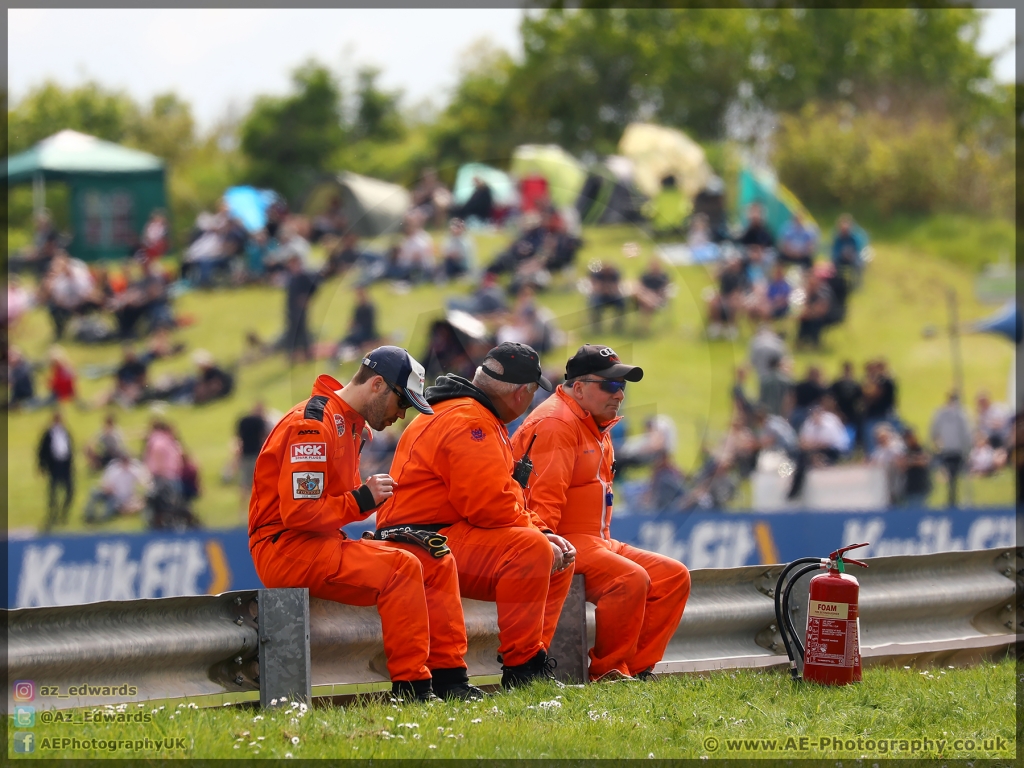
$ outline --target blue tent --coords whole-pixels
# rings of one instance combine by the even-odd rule
[[[1024,336],[1024,319],[1020,313],[1015,301],[1010,301],[1000,310],[985,320],[977,321],[970,327],[973,332],[987,332],[1005,336],[1015,344],[1019,344]]]
[[[271,190],[263,190],[248,186],[237,186],[227,189],[223,196],[231,214],[239,220],[249,232],[255,232],[265,227],[267,209],[279,198],[278,194]]]

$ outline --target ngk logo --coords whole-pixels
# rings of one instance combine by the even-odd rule
[[[302,462],[326,462],[326,443],[300,443],[290,445],[290,459],[291,463]]]

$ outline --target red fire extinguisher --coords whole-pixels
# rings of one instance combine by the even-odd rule
[[[792,645],[796,648],[804,663],[803,680],[830,685],[842,685],[861,680],[861,661],[859,647],[859,612],[858,608],[859,584],[856,578],[846,572],[846,564],[850,563],[867,568],[867,564],[844,556],[845,552],[868,545],[863,543],[848,546],[832,552],[828,559],[804,558],[793,562],[781,573],[775,594],[776,617],[790,661],[791,673],[797,680],[797,667]],[[816,575],[810,582],[808,617],[805,645],[801,646],[791,619],[788,601],[793,584],[805,573],[826,568],[827,573]],[[796,573],[782,589],[785,577],[794,567],[804,563],[811,563]]]

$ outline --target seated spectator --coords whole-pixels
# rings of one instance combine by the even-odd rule
[[[799,323],[796,344],[798,348],[809,346],[816,349],[820,347],[822,331],[831,323],[830,319],[835,305],[835,297],[830,287],[812,272],[808,276],[805,289],[805,301],[799,316]]]
[[[330,250],[320,273],[321,278],[326,279],[346,273],[359,262],[363,252],[358,247],[358,235],[353,232],[348,232],[337,241]]]
[[[975,441],[968,456],[967,463],[968,473],[973,476],[990,476],[1006,465],[1006,451],[1002,448],[994,448],[983,433],[978,432],[975,437]]]
[[[184,466],[182,446],[175,436],[172,428],[168,423],[156,418],[152,423],[145,441],[143,460],[155,483],[166,486],[178,496],[182,496],[183,490],[182,477]]]
[[[158,210],[151,213],[149,218],[142,231],[141,246],[138,256],[147,262],[156,261],[168,252],[170,233],[166,216],[162,210]]]
[[[976,432],[982,435],[993,449],[1002,449],[1008,445],[1012,414],[1006,405],[999,403],[993,403],[988,392],[983,390],[976,394]]]
[[[485,317],[508,311],[508,307],[504,289],[497,283],[497,276],[493,273],[485,272],[478,287],[470,297],[458,297],[447,300],[446,307],[450,310],[458,310],[466,312],[477,317]]]
[[[841,375],[829,387],[828,392],[836,402],[837,410],[853,441],[862,442],[861,434],[864,404],[863,399],[863,390],[859,382],[855,379],[852,361],[843,361]]]
[[[520,289],[516,299],[516,304],[506,321],[496,330],[496,342],[500,344],[506,342],[514,342],[529,345],[541,354],[550,348],[550,332],[545,322],[541,317],[536,304],[534,291],[531,287],[525,286]]]
[[[712,230],[707,213],[697,213],[692,217],[688,231],[686,243],[691,253],[692,260],[696,263],[709,263],[717,260],[721,253],[721,249]]]
[[[880,360],[872,360],[865,363],[865,377],[862,383],[863,413],[862,421],[864,449],[866,455],[870,455],[874,447],[874,427],[883,421],[897,426],[896,406],[897,390],[895,381],[888,375],[884,361]]]
[[[62,248],[64,241],[52,219],[49,209],[43,209],[34,216],[34,232],[31,245],[20,254],[9,254],[9,268],[10,272],[26,270],[38,278],[42,278],[50,268],[52,259]]]
[[[790,419],[794,427],[799,431],[804,420],[813,407],[820,404],[823,398],[828,393],[828,389],[824,386],[821,371],[817,366],[809,366],[805,378],[793,386],[794,406]]]
[[[69,358],[64,349],[58,346],[52,346],[49,353],[50,369],[48,404],[67,402],[76,399],[76,375]]]
[[[89,269],[81,260],[71,257],[62,251],[58,251],[52,258],[49,270],[41,285],[40,294],[40,301],[46,304],[52,318],[55,340],[62,340],[68,321],[73,317],[100,308],[102,304],[102,296]]]
[[[19,348],[12,346],[9,350],[9,409],[16,410],[22,408],[32,408],[39,404],[36,400],[34,385],[34,369],[31,363],[24,357]]]
[[[472,239],[466,230],[465,222],[458,218],[453,218],[449,224],[449,235],[442,245],[441,256],[442,260],[441,267],[444,277],[451,280],[464,275],[470,274],[476,269],[475,252]]]
[[[202,212],[197,217],[189,243],[182,257],[182,277],[197,286],[207,287],[211,285],[216,270],[223,267],[230,259],[224,234],[228,227],[227,215]]]
[[[660,457],[674,455],[677,443],[677,430],[674,420],[666,414],[659,414],[646,420],[643,433],[626,438],[621,447],[616,453],[617,468],[620,473],[630,468],[653,465]]]
[[[781,416],[771,413],[764,405],[760,405],[755,409],[754,424],[759,451],[775,451],[783,453],[790,459],[798,459],[800,452],[800,443],[796,432],[787,420]]]
[[[583,243],[579,233],[579,226],[578,221],[572,226],[556,209],[552,208],[545,213],[544,224],[546,233],[540,249],[541,265],[545,271],[551,275],[568,270],[573,266],[577,254]],[[567,214],[574,214],[576,209],[566,209]]]
[[[107,302],[107,308],[112,311],[117,321],[120,338],[125,339],[135,338],[140,335],[139,324],[144,322],[145,332],[173,328],[176,324],[171,308],[169,290],[170,276],[161,270],[156,262],[144,262],[140,274],[135,274],[126,289]]]
[[[595,331],[600,333],[602,328],[602,316],[606,308],[611,308],[614,312],[614,332],[622,333],[626,305],[621,283],[621,272],[612,264],[601,264],[597,262],[590,270],[591,291],[588,300],[591,323]]]
[[[798,431],[801,450],[808,453],[811,465],[820,466],[835,464],[850,448],[849,438],[839,417],[825,408],[822,402],[812,406],[809,414]]]
[[[687,492],[686,479],[683,473],[674,463],[671,456],[668,452],[660,452],[653,460],[651,464],[651,473],[648,485],[644,495],[646,506],[655,513],[682,511]]]
[[[120,454],[128,454],[122,431],[117,427],[114,415],[109,413],[105,418],[103,427],[92,443],[86,446],[85,451],[90,468],[94,471],[100,471],[116,457]]]
[[[412,195],[412,205],[423,217],[425,221],[432,221],[435,226],[439,227],[443,225],[452,200],[450,191],[439,181],[436,170],[432,168],[426,168],[420,181],[414,189]]]
[[[129,345],[124,348],[124,356],[121,364],[115,373],[115,388],[108,401],[116,403],[124,407],[131,407],[140,401],[147,384],[147,365],[141,361],[134,348]]]
[[[192,394],[192,402],[198,406],[228,396],[233,389],[234,381],[232,374],[217,365],[210,354],[204,350],[197,350],[193,357],[198,368],[198,372]]]
[[[655,234],[674,234],[680,231],[684,222],[691,213],[693,209],[690,199],[680,188],[674,175],[668,175],[661,179],[661,187],[654,197],[643,206],[644,212]]]
[[[737,253],[729,253],[718,273],[718,290],[709,302],[709,317],[707,333],[709,339],[716,339],[724,334],[727,339],[735,339],[738,335],[737,316],[742,306],[745,293],[748,286],[741,258]]]
[[[384,277],[393,280],[415,283],[433,278],[435,269],[435,253],[433,240],[423,227],[424,220],[422,215],[413,210],[406,217],[403,227],[404,237],[397,250],[394,262]]]
[[[139,360],[147,366],[156,360],[163,359],[181,353],[187,346],[182,342],[176,342],[171,338],[167,327],[159,327],[149,340],[143,352],[139,356]]]
[[[11,274],[8,279],[7,298],[7,328],[8,332],[14,331],[20,320],[35,303],[32,293],[23,286],[18,276]]]
[[[931,468],[931,457],[923,447],[916,434],[913,430],[907,430],[903,436],[905,451],[897,460],[897,464],[903,475],[903,491],[901,501],[902,505],[915,509],[924,508],[932,489]]]
[[[153,482],[149,472],[141,462],[131,458],[122,450],[106,466],[98,484],[93,490],[84,510],[84,518],[87,523],[96,523],[105,521],[119,515],[136,514],[144,508],[146,496],[152,488]]]
[[[877,425],[874,430],[874,442],[876,447],[869,456],[870,463],[881,467],[885,473],[888,498],[890,505],[896,505],[903,496],[905,478],[901,465],[901,461],[906,452],[906,447],[896,431],[888,424],[883,423]]]
[[[471,217],[485,223],[493,219],[494,211],[493,193],[490,188],[481,177],[473,177],[474,190],[466,202],[461,206],[452,207],[449,211],[449,215],[468,221]]]
[[[765,249],[772,249],[776,246],[774,238],[764,219],[764,209],[760,203],[751,203],[747,210],[747,225],[740,237],[736,240],[737,244],[744,246],[758,246]]]
[[[524,214],[520,233],[517,238],[506,250],[499,253],[487,269],[487,273],[496,274],[513,273],[523,263],[535,256],[541,249],[548,233],[544,225],[544,220],[541,214],[535,211]]]
[[[339,341],[335,354],[337,358],[343,361],[353,360],[361,356],[363,350],[377,346],[381,338],[376,326],[376,308],[365,287],[357,286],[355,290],[356,303],[352,319],[346,336]]]
[[[785,265],[790,264],[799,266],[806,270],[811,269],[818,246],[819,234],[817,228],[812,224],[806,222],[800,213],[796,212],[788,222],[782,228],[779,238],[779,258],[781,263]]]
[[[769,371],[769,362],[774,358],[780,359],[786,355],[788,351],[784,340],[767,322],[761,322],[752,337],[749,346],[749,359],[759,379],[763,379]]]
[[[641,330],[645,332],[649,330],[651,319],[654,313],[661,309],[667,304],[671,282],[659,258],[655,257],[650,260],[644,273],[640,276],[639,283],[635,290],[634,295],[640,319]]]
[[[765,319],[774,321],[783,319],[789,315],[790,305],[790,296],[792,292],[792,288],[785,276],[784,266],[777,262],[771,269],[771,277],[766,287],[764,311]]]
[[[793,389],[793,384],[790,378],[782,368],[783,357],[777,354],[770,356],[767,360],[767,370],[759,376],[759,394],[758,402],[768,415],[787,417],[792,413],[794,400]]]
[[[348,228],[348,223],[343,211],[340,197],[333,195],[329,201],[326,210],[313,219],[311,227],[310,244],[316,244],[326,237],[338,237],[343,235]]]

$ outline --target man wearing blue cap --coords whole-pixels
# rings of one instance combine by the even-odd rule
[[[434,699],[429,666],[429,625],[425,589],[459,594],[454,558],[440,556],[426,577],[416,556],[405,550],[414,544],[348,539],[340,529],[348,523],[364,519],[393,494],[394,480],[387,474],[374,475],[363,482],[358,469],[365,425],[379,431],[404,417],[409,406],[427,415],[434,413],[423,397],[424,369],[406,350],[386,345],[371,351],[346,387],[328,375],[318,376],[310,398],[294,406],[273,429],[257,458],[249,515],[250,549],[259,579],[268,587],[307,587],[311,596],[351,605],[376,605],[381,617],[386,657],[394,693],[422,700]],[[467,689],[446,693],[463,698],[474,692]]]

